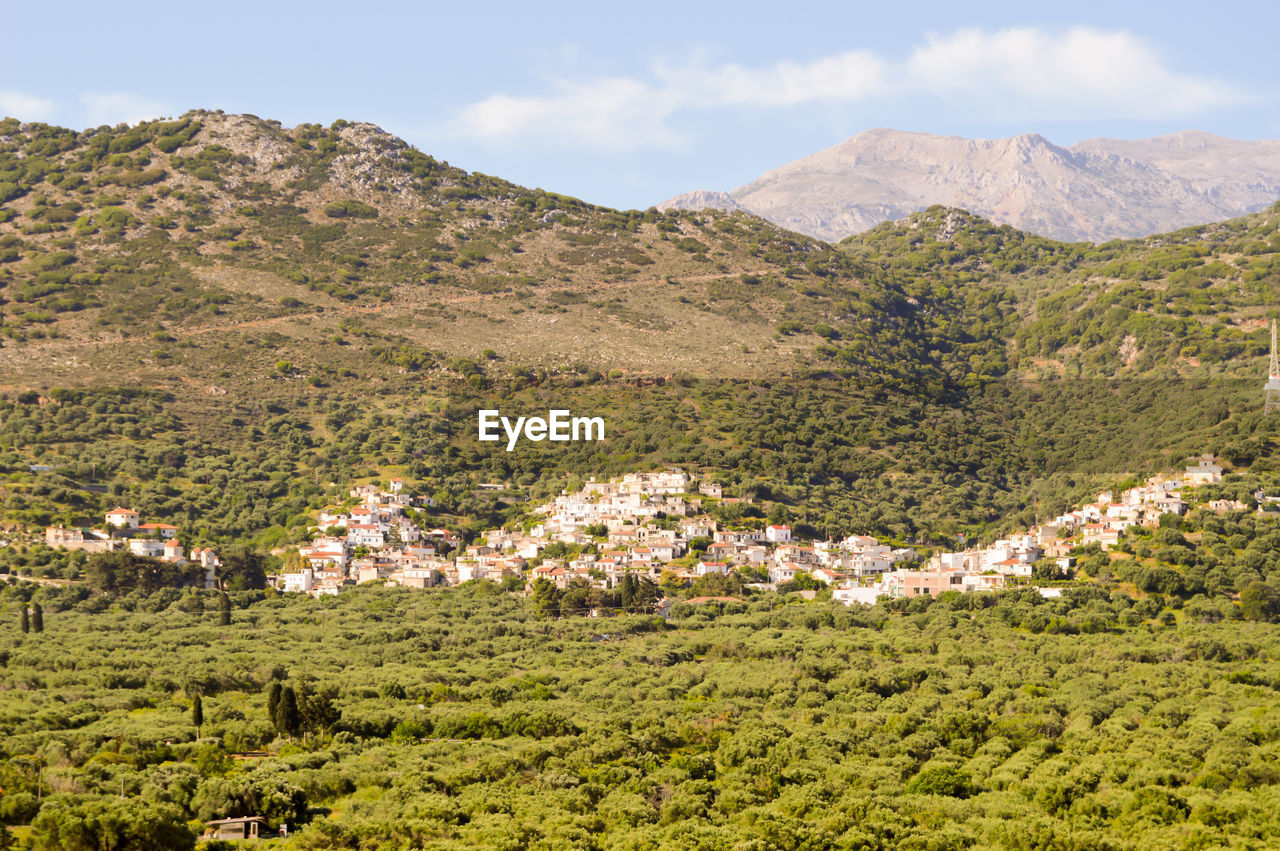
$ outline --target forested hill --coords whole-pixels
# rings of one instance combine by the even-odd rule
[[[494,351],[509,362],[550,368],[582,364],[634,374],[776,375],[791,371],[821,340],[810,331],[858,315],[900,330],[910,324],[917,307],[860,274],[855,261],[830,247],[750,217],[615,211],[451,167],[366,124],[292,127],[247,116],[193,113],[177,121],[78,132],[40,125],[0,124],[0,298],[5,370],[12,385],[85,384],[126,373],[143,381],[200,378],[230,370],[229,385],[254,382],[283,358],[312,374],[354,364],[333,349],[347,343],[360,352],[391,347],[406,368],[421,368]]]
[[[554,493],[568,476],[607,475],[672,463],[714,471],[734,485],[782,501],[816,530],[876,532],[922,540],[1008,528],[1070,504],[1107,477],[1154,472],[1203,451],[1217,451],[1236,469],[1273,463],[1275,420],[1260,416],[1269,305],[1277,303],[1277,211],[1151,239],[1097,246],[1055,243],[938,207],[831,247],[742,213],[615,211],[451,167],[366,124],[284,126],[254,117],[194,111],[178,120],[82,131],[0,121],[0,522],[10,531],[84,520],[118,502],[181,525],[185,542],[253,539],[265,547],[299,534],[327,488],[397,472],[441,499],[441,522],[473,531],[520,508],[476,493],[477,481]],[[554,405],[606,416],[610,431],[602,444],[522,447],[511,453],[475,442],[475,410],[485,406],[537,413]],[[1140,385],[1012,381],[1026,378],[1147,377]]]
[[[1263,376],[1269,343],[1268,322],[1280,312],[1280,207],[1279,203],[1266,212],[1147,238],[1101,244],[1057,242],[1013,229],[958,210],[936,207],[844,240],[839,246],[852,256],[877,267],[892,280],[924,278],[966,291],[996,288],[1017,313],[1007,327],[1012,374],[1025,377],[1210,376]]]

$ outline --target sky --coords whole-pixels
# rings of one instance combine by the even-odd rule
[[[77,128],[179,115],[193,107],[254,114],[286,123],[368,121],[457,166],[613,207],[642,209],[680,192],[698,189],[732,190],[779,166],[877,126],[982,139],[1036,132],[1063,146],[1091,137],[1141,138],[1193,128],[1239,139],[1280,139],[1280,61],[1274,45],[1280,11],[1276,3],[1018,2],[699,2],[583,3],[285,2],[225,0],[215,4],[65,2],[54,8],[4,0],[0,13],[6,32],[0,52],[0,114]]]

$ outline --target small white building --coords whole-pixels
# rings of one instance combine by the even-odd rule
[[[379,548],[385,545],[385,534],[380,525],[364,523],[354,524],[348,525],[347,540],[348,544],[353,547]]]
[[[794,580],[797,574],[805,572],[802,566],[793,562],[781,562],[770,566],[768,573],[770,581],[776,584],[780,584]]]
[[[196,547],[190,553],[190,560],[203,567],[205,571],[204,580],[204,586],[207,591],[218,588],[217,577],[217,568],[222,565],[216,554],[211,548]]]
[[[295,573],[287,573],[282,576],[283,586],[283,591],[287,593],[310,593],[315,586],[314,577],[314,571],[310,568],[304,568],[300,571]]]
[[[49,525],[46,529],[45,539],[46,545],[55,548],[61,547],[76,548],[86,540],[83,530],[76,528],[66,528]]]
[[[118,528],[137,529],[139,525],[140,517],[139,513],[123,507],[116,507],[106,513],[105,517],[107,525],[111,527]]]
[[[783,525],[771,525],[766,528],[765,532],[766,540],[771,543],[777,544],[784,543],[789,543],[791,539],[791,530],[789,526]]]
[[[872,586],[867,587],[839,588],[832,591],[832,599],[847,606],[856,604],[869,606],[874,605],[879,598],[887,596],[881,589]]]
[[[173,539],[178,531],[178,527],[170,524],[158,523],[140,524],[137,528],[142,534],[157,535],[163,540]]]
[[[129,548],[132,553],[137,556],[155,558],[160,558],[164,556],[165,552],[165,543],[159,540],[142,538],[136,538],[129,541]]]

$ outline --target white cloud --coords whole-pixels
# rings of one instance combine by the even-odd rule
[[[160,103],[138,95],[127,93],[101,93],[87,92],[81,95],[81,101],[85,109],[85,115],[89,126],[112,125],[121,123],[134,124],[160,117],[167,111]]]
[[[605,78],[584,84],[560,83],[553,95],[538,97],[495,95],[467,107],[457,119],[456,130],[462,135],[493,142],[534,138],[579,147],[601,147],[620,150],[654,147],[673,147],[681,142],[680,136],[666,126],[665,119],[681,107],[685,101],[678,93],[625,78]]]
[[[1227,84],[1171,69],[1156,51],[1129,33],[1079,27],[1055,33],[1029,28],[992,31],[965,29],[946,36],[930,35],[901,62],[863,49],[803,62],[786,61],[758,69],[735,64],[674,67],[656,62],[648,79],[618,77],[556,82],[552,92],[532,96],[497,94],[462,109],[452,125],[456,134],[494,144],[546,142],[612,150],[677,147],[688,140],[671,122],[681,114],[700,110],[730,108],[758,110],[814,104],[851,104],[881,98],[916,99],[962,106],[976,118],[1061,120],[1086,117],[1167,118],[1185,116],[1249,100],[1251,96]]]
[[[1033,29],[1007,29],[991,33],[969,28],[945,37],[930,35],[924,45],[916,49],[904,65],[901,80],[902,89],[983,105],[988,112],[1002,109],[1018,117],[1030,115],[1060,119],[1089,117],[1170,118],[1196,114],[1207,109],[1246,102],[1248,95],[1226,84],[1173,70],[1143,41],[1127,33],[1078,27],[1056,35]]]
[[[54,103],[50,100],[14,91],[0,91],[0,117],[13,117],[26,121],[44,121],[48,119],[54,110]]]
[[[658,66],[655,73],[666,87],[684,93],[691,105],[713,107],[729,106],[776,107],[823,101],[832,102],[852,101],[888,93],[893,87],[887,62],[868,51],[852,51],[805,64],[786,61],[764,69],[752,69],[733,64],[707,69],[692,68],[674,69]]]

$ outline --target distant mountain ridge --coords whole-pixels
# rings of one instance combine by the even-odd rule
[[[993,141],[873,128],[820,152],[779,167],[728,193],[706,191],[681,194],[659,204],[658,209],[726,209],[729,202],[776,224],[832,243],[936,204],[964,208],[999,223],[1060,240],[1100,242],[1145,236],[1260,211],[1280,199],[1280,141],[1238,141],[1194,130],[1143,140],[1091,139],[1063,148],[1034,133]]]

